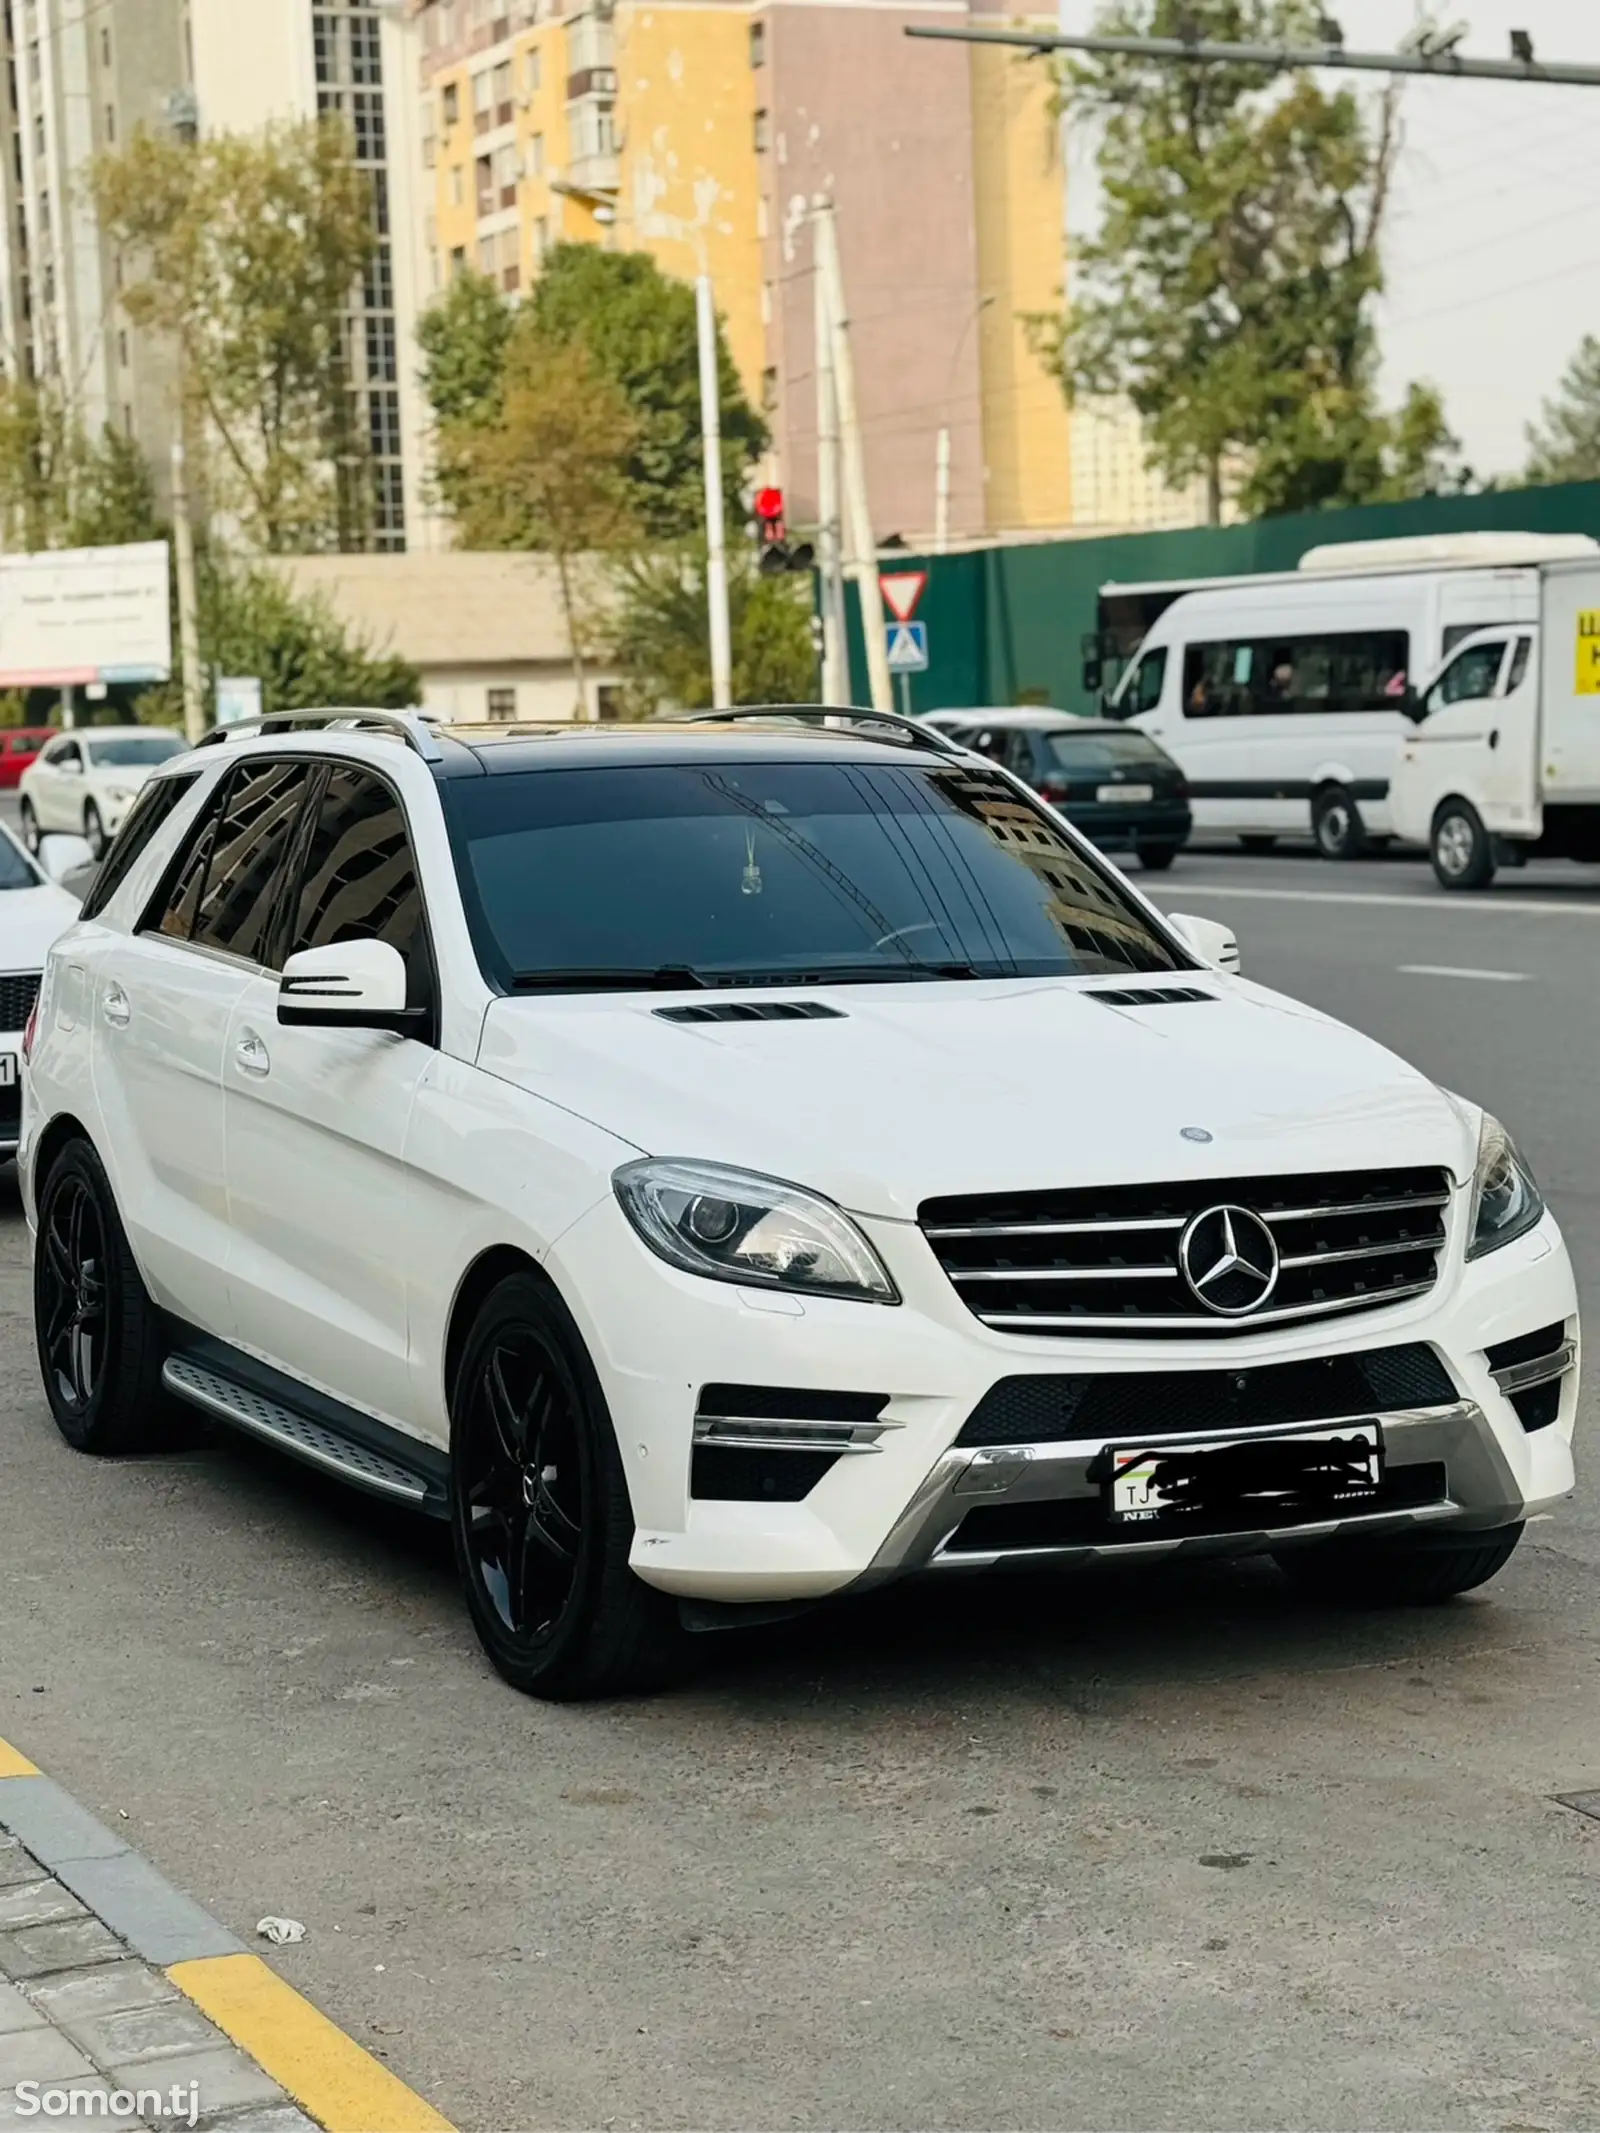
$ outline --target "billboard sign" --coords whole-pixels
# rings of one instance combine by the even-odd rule
[[[161,541],[129,545],[0,556],[0,687],[74,687],[94,684],[159,682],[171,678],[172,664],[168,547]]]

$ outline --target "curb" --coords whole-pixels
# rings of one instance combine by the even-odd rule
[[[17,1750],[0,1738],[0,1831],[11,1836],[138,1956],[161,1969],[173,1985],[329,2133],[455,2133],[448,2121],[340,2029],[192,1899],[174,1887],[113,1831],[101,1824]]]

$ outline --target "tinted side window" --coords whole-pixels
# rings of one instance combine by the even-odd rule
[[[81,754],[78,744],[74,742],[66,742],[53,752],[50,759],[54,767],[81,766]]]
[[[272,934],[282,884],[284,865],[309,782],[310,768],[306,763],[268,763],[240,766],[231,780],[213,843],[191,938],[198,944],[229,952],[270,968],[278,967]]]
[[[327,772],[307,846],[291,929],[290,952],[352,940],[377,939],[390,943],[410,960],[417,943],[422,917],[419,884],[400,803],[388,786],[373,774],[355,767],[338,766]]]
[[[1526,678],[1531,659],[1532,641],[1525,636],[1518,639],[1511,667],[1506,683],[1506,695],[1514,694],[1522,685]]]
[[[144,918],[143,927],[186,942],[190,939],[206,875],[206,868],[218,822],[219,798],[215,797],[191,832],[188,842]]]
[[[1371,631],[1191,644],[1185,654],[1184,711],[1189,718],[1379,711],[1396,708],[1406,693],[1410,656],[1409,634],[1403,631]]]
[[[1159,704],[1164,686],[1168,659],[1167,649],[1163,647],[1147,651],[1140,660],[1137,670],[1118,707],[1121,716],[1133,717],[1155,710]]]
[[[94,918],[104,909],[164,823],[193,786],[199,773],[153,780],[142,789],[98,871],[81,911],[82,918]]]

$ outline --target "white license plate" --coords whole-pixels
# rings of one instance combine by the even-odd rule
[[[1099,803],[1148,803],[1154,799],[1154,788],[1148,785],[1108,785],[1098,788],[1096,798]]]
[[[1158,1448],[1118,1447],[1110,1448],[1109,1512],[1114,1521],[1143,1522],[1163,1517],[1233,1515],[1248,1507],[1278,1518],[1354,1503],[1375,1493],[1381,1480],[1381,1442],[1377,1425],[1362,1423],[1339,1430],[1173,1444]]]
[[[18,1055],[14,1053],[0,1053],[0,1087],[15,1086],[19,1077],[19,1064]]]

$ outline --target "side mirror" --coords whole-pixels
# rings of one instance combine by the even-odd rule
[[[1202,961],[1221,971],[1232,974],[1240,972],[1241,962],[1238,941],[1232,930],[1216,920],[1186,914],[1169,914],[1168,924]]]
[[[54,766],[64,774],[76,776],[82,774],[83,767],[80,760],[73,758],[66,758]]]
[[[1408,688],[1399,706],[1403,716],[1416,725],[1425,722],[1428,715],[1426,698],[1414,688]]]
[[[94,853],[87,841],[79,835],[50,833],[41,840],[38,863],[50,882],[59,886],[70,875],[95,865]]]
[[[290,956],[281,975],[277,1009],[278,1023],[291,1027],[379,1030],[399,1035],[420,1035],[426,1021],[425,1011],[407,1006],[407,977],[404,959],[391,944],[375,940],[363,940],[303,950]]]

